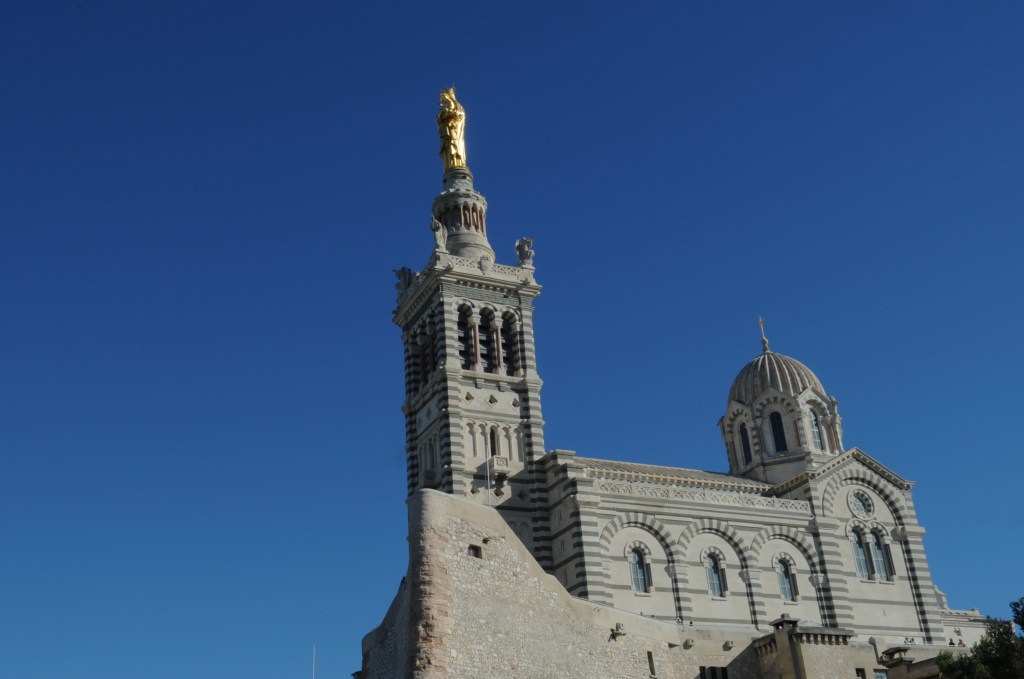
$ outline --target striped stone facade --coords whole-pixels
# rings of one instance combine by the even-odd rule
[[[808,470],[782,487],[731,475],[577,457],[572,451],[553,451],[547,455],[549,494],[557,520],[552,521],[553,573],[572,594],[619,609],[670,622],[703,626],[748,625],[752,633],[769,630],[771,621],[784,615],[825,627],[851,629],[888,647],[906,644],[932,646],[963,638],[947,625],[928,570],[910,494],[910,486],[857,448],[838,455],[826,468]],[[858,529],[879,534],[889,564],[864,573],[858,571],[851,534]],[[628,576],[626,546],[642,545],[650,560],[650,591],[638,591]],[[709,553],[720,554],[726,587],[723,597],[711,593],[702,559]],[[797,587],[791,600],[779,586],[778,560],[786,560]],[[870,513],[858,517],[846,499],[852,492],[864,496],[871,505]]]
[[[472,175],[463,168],[446,173],[443,191],[434,204],[435,230],[444,229],[448,236],[436,236],[436,247],[423,271],[398,270],[398,302],[393,321],[402,328],[405,360],[405,403],[408,494],[427,487],[458,495],[498,509],[543,565],[550,567],[549,515],[545,478],[543,421],[540,403],[541,380],[537,372],[533,328],[533,302],[540,291],[531,261],[522,261],[518,267],[496,264],[486,234],[486,201],[473,188]]]
[[[933,676],[925,661],[958,642],[969,648],[984,632],[979,611],[952,611],[932,580],[909,482],[857,448],[845,449],[837,403],[807,366],[768,349],[739,371],[719,424],[729,470],[723,473],[587,458],[565,450],[545,451],[532,307],[539,291],[528,240],[517,242],[518,266],[496,264],[486,231],[486,201],[476,193],[468,169],[445,175],[445,189],[434,205],[435,248],[422,271],[400,270],[395,323],[403,330],[407,475],[411,507],[434,509],[414,516],[410,573],[383,625],[364,639],[363,678],[418,676],[555,676],[496,673],[479,646],[484,638],[517,639],[492,657],[531,659],[522,666],[561,668],[557,676],[744,677],[775,679],[870,676],[887,669],[891,676]],[[504,628],[500,619],[461,620],[459,611],[492,609],[497,592],[510,619],[535,620],[544,637]],[[602,651],[607,662],[591,673],[558,656],[568,642]],[[620,620],[639,632],[624,644]],[[901,648],[910,648],[918,664],[907,661]],[[388,656],[398,649],[409,656],[403,661]],[[502,580],[529,573],[529,581]],[[515,588],[523,586],[523,611]]]

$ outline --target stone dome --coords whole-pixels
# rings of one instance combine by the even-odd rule
[[[767,389],[771,388],[790,396],[796,396],[809,387],[813,387],[824,395],[825,391],[819,379],[808,367],[793,358],[767,350],[741,369],[734,381],[729,392],[729,402],[735,401],[749,405]]]

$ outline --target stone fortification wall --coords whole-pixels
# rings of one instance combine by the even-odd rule
[[[718,678],[725,667],[731,679],[828,679],[852,676],[854,668],[863,668],[869,676],[879,667],[875,650],[864,636],[841,630],[801,627],[788,634],[779,629],[760,632],[748,625],[668,622],[574,597],[553,576],[545,572],[496,510],[433,490],[421,490],[410,498],[410,568],[382,624],[364,639],[362,679],[515,677],[691,679],[702,676]],[[912,655],[925,659],[944,648],[917,645]],[[797,625],[797,619],[790,618],[785,627]]]
[[[849,679],[851,675],[851,668],[864,668],[866,676],[874,676],[875,670],[882,669],[876,660],[873,648],[864,643],[845,646],[825,642],[821,643],[799,643],[799,652],[803,676],[812,677],[816,679]]]
[[[410,499],[410,572],[384,624],[364,640],[363,679],[459,677],[551,677],[585,679],[641,678],[698,679],[701,667],[727,668],[730,679],[750,679],[758,676],[758,660],[750,646],[751,636],[738,628],[703,629],[662,622],[574,598],[553,577],[545,573],[495,510],[431,490],[422,490]],[[400,652],[402,626],[408,627],[410,668],[406,671],[384,656]],[[404,606],[410,611],[406,623],[398,609]]]
[[[381,625],[365,636],[362,643],[363,662],[362,667],[363,677],[405,677],[409,675],[409,646],[411,629],[409,625],[410,599],[408,578],[404,578],[398,592]]]

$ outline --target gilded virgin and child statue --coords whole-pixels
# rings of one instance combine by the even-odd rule
[[[437,117],[438,131],[441,143],[440,148],[440,155],[443,160],[445,172],[458,168],[468,168],[466,158],[465,142],[464,138],[466,114],[464,109],[455,97],[455,88],[451,87],[440,91],[440,109]]]

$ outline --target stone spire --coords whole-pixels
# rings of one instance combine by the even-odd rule
[[[434,200],[432,208],[433,218],[445,231],[445,237],[439,240],[452,255],[476,261],[486,258],[493,262],[496,258],[486,236],[486,217],[487,203],[484,197],[474,190],[472,173],[468,170],[464,137],[466,114],[460,103],[456,100],[454,87],[441,91],[439,111],[437,118],[439,136],[441,144],[440,155],[444,163],[443,191]]]

